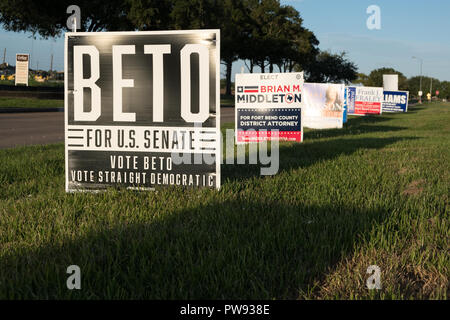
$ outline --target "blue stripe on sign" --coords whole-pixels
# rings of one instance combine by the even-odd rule
[[[237,130],[247,130],[251,129],[256,130],[269,130],[290,131],[294,131],[296,132],[301,131],[301,108],[288,108],[278,109],[266,108],[262,109],[248,108],[244,108],[240,109],[237,109]]]

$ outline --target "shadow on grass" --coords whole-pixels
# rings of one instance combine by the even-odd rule
[[[354,127],[363,124],[367,124],[378,123],[388,121],[392,119],[384,114],[382,115],[384,116],[376,115],[356,116],[349,116],[351,117],[347,119],[349,120],[343,125],[346,127]]]
[[[360,240],[376,223],[382,223],[389,214],[388,208],[368,209],[363,207],[341,206],[292,206],[278,202],[251,201],[237,197],[234,201],[219,202],[169,213],[146,224],[123,224],[109,228],[101,224],[90,233],[72,240],[59,239],[35,251],[23,250],[19,253],[3,256],[0,262],[1,298],[51,299],[56,298],[97,299],[294,299],[342,258],[351,253],[355,242]],[[82,289],[70,291],[66,286],[66,267],[74,264],[81,268]]]
[[[308,131],[304,132],[304,140],[323,138],[337,137],[350,135],[370,133],[380,132],[399,131],[407,129],[403,127],[385,126],[376,125],[378,126],[361,124],[355,125],[352,124],[341,129],[332,129],[316,130]]]
[[[128,201],[136,200],[136,208],[133,214],[140,214],[134,223],[117,222],[112,225],[96,222],[85,235],[74,235],[73,239],[52,239],[46,246],[32,250],[26,248],[4,254],[0,260],[0,298],[140,299],[294,299],[323,277],[337,262],[351,254],[355,244],[377,224],[381,224],[393,209],[388,206],[372,206],[369,210],[362,201],[359,205],[332,205],[325,202],[321,205],[294,205],[279,201],[248,198],[237,191],[231,199],[220,201],[220,196],[208,203],[191,205],[175,211],[166,210],[154,217],[153,205],[145,206],[145,193],[127,194]],[[295,144],[281,148],[281,170],[308,166],[320,161],[337,157],[343,154],[351,154],[360,149],[379,149],[396,142],[410,138],[392,138],[339,139],[331,141],[320,141],[309,144]],[[66,286],[66,268],[72,264],[79,265],[82,273],[82,290],[68,290]],[[69,206],[61,209],[67,219],[77,219],[77,209]],[[240,180],[246,174],[245,166],[235,167]],[[105,201],[121,201],[122,197],[106,196]],[[115,216],[122,214],[116,209]]]
[[[334,159],[344,155],[350,155],[361,149],[381,149],[388,145],[404,140],[417,139],[413,137],[391,137],[387,138],[342,138],[330,140],[318,141],[311,143],[305,143],[301,144],[297,143],[281,144],[279,150],[279,172],[288,171],[292,169],[305,168],[321,161]],[[260,168],[268,166],[244,164],[246,165],[232,164],[224,164],[222,167],[222,180],[241,181],[254,177],[260,176]],[[403,129],[394,127],[394,131]]]
[[[426,107],[424,106],[410,106],[412,107],[408,107],[407,113],[417,113],[422,110],[426,109]]]
[[[380,132],[399,131],[407,128],[392,126],[385,126],[378,124],[390,120],[393,118],[386,116],[381,117],[379,116],[356,116],[348,119],[347,123],[345,123],[343,128],[339,129],[313,129],[304,131],[304,140],[319,138],[330,137],[335,137],[349,135],[369,133],[376,132]]]

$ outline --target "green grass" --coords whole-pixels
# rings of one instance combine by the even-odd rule
[[[39,82],[35,80],[36,79],[30,77],[28,85],[30,86],[37,87],[64,87],[64,82],[62,81],[51,80],[43,82]],[[15,86],[15,81],[13,80],[0,80],[0,85],[8,85]],[[26,86],[23,84],[19,84],[19,86]]]
[[[26,98],[4,97],[0,97],[0,108],[64,108],[64,101],[62,100],[44,99]]]
[[[0,298],[37,298],[98,299],[103,298],[208,299],[425,299],[448,299],[449,257],[449,220],[450,104],[437,104],[429,107],[411,107],[407,114],[387,114],[377,117],[351,118],[343,130],[307,130],[302,144],[286,143],[280,147],[280,172],[274,177],[260,177],[257,165],[222,165],[222,190],[160,189],[156,192],[109,191],[97,194],[64,194],[64,153],[62,144],[0,150]],[[69,291],[66,287],[66,267],[73,264],[81,267],[82,290]],[[381,290],[370,291],[365,287],[367,266],[376,264],[381,268]]]

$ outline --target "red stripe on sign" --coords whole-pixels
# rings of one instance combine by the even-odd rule
[[[244,90],[244,93],[258,93],[258,90]]]
[[[297,131],[280,131],[276,132],[266,131],[243,131],[238,131],[237,140],[239,142],[258,142],[274,140],[285,141],[296,141],[301,142],[301,132]]]
[[[377,102],[370,102],[356,101],[355,104],[355,110],[354,114],[364,115],[365,114],[380,114],[381,112],[381,103]]]

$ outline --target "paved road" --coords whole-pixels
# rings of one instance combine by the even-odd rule
[[[20,113],[0,114],[0,148],[8,148],[23,145],[30,145],[55,143],[64,141],[64,112],[34,112],[32,113]],[[221,123],[234,122],[234,108],[230,107],[223,107],[221,110]]]
[[[20,113],[0,114],[0,148],[6,148],[24,145],[44,144],[60,142],[64,140],[64,112],[47,112],[32,113]]]
[[[233,107],[222,107],[221,110],[221,124],[230,123],[230,122],[234,123],[235,121],[235,108]]]

